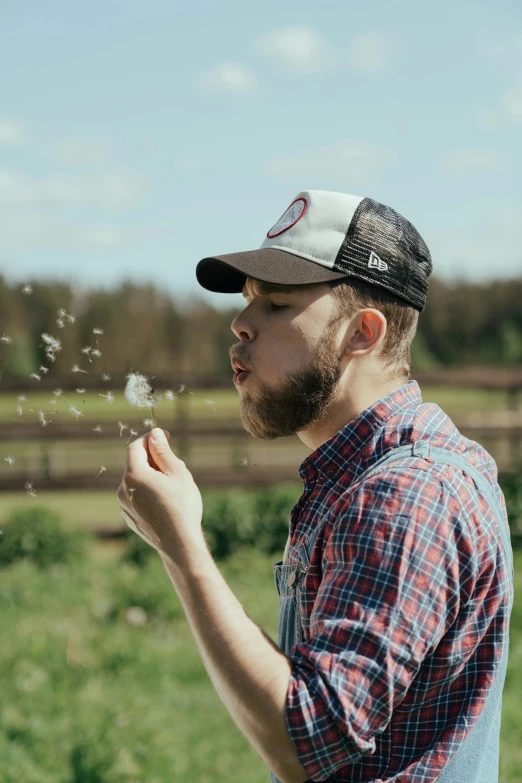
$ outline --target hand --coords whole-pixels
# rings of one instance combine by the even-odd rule
[[[128,526],[161,554],[165,554],[174,561],[190,546],[202,545],[206,547],[201,526],[203,511],[201,494],[184,462],[171,451],[168,440],[171,434],[158,428],[132,442],[127,448],[127,463],[123,478],[117,492],[121,512]],[[160,438],[156,441],[152,440],[151,434],[160,433]]]

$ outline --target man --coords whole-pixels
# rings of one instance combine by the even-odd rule
[[[137,486],[133,520],[148,542],[157,548],[184,607],[208,673],[237,725],[270,768],[272,782],[301,783],[308,781],[482,783],[497,782],[502,688],[507,664],[509,621],[513,599],[513,564],[506,510],[494,459],[479,444],[462,436],[438,405],[422,402],[419,385],[409,376],[410,345],[425,302],[432,265],[429,250],[413,225],[392,209],[369,198],[310,189],[299,193],[257,250],[202,259],[195,274],[206,290],[245,294],[246,306],[231,325],[240,343],[231,349],[243,424],[253,437],[270,440],[296,434],[312,451],[299,468],[305,491],[290,513],[289,537],[283,560],[273,565],[280,606],[277,646],[241,609],[202,542],[200,496],[187,469],[170,451],[167,440],[147,446],[160,477],[135,470],[123,481]],[[122,489],[127,514],[132,507]]]

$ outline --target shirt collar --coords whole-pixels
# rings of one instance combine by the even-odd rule
[[[392,416],[407,406],[416,406],[422,403],[421,391],[417,381],[411,380],[364,410],[349,422],[331,438],[320,446],[302,462],[299,468],[299,474],[305,483],[315,479],[317,472],[321,473],[331,480],[336,478],[341,470],[346,471],[346,464],[352,464],[363,446],[367,443],[373,433],[378,429]]]

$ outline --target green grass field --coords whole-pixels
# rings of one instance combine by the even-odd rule
[[[130,426],[140,423],[142,419],[151,416],[149,411],[132,407],[126,401],[122,391],[113,392],[114,402],[109,403],[95,392],[78,393],[69,391],[63,393],[67,400],[58,397],[56,407],[62,420],[70,421],[72,427],[77,419],[68,411],[72,404],[84,414],[79,420],[96,423],[113,422],[119,434],[116,424],[119,419]],[[507,409],[507,396],[504,392],[475,389],[421,387],[423,402],[437,402],[450,417],[475,410],[484,412]],[[239,415],[239,394],[232,384],[230,390],[225,389],[184,391],[179,397],[183,397],[190,416],[200,420],[235,417]],[[25,421],[38,422],[38,411],[43,410],[48,413],[55,408],[49,402],[55,398],[52,392],[42,392],[36,388],[25,394],[27,401],[18,402],[16,394],[0,393],[0,423]],[[156,410],[157,421],[171,421],[175,415],[178,402],[162,399]],[[23,413],[20,417],[16,411],[18,404],[22,407]],[[522,411],[522,395],[518,396],[518,406]],[[156,395],[164,394],[165,389],[156,389]],[[81,380],[77,385],[81,389]],[[211,406],[206,400],[212,400]]]
[[[0,779],[5,783],[163,783],[170,780],[180,783],[246,783],[266,783],[269,770],[242,735],[219,698],[205,670],[179,600],[159,559],[155,555],[144,569],[117,563],[122,545],[92,544],[89,557],[74,566],[53,566],[49,572],[40,572],[25,560],[1,571],[0,664],[3,685],[0,712]],[[501,736],[500,783],[518,783],[522,778],[522,755],[520,727],[522,636],[522,552],[515,552],[516,596],[512,617],[509,667],[504,691]],[[219,566],[223,576],[249,615],[276,641],[278,602],[273,581],[272,564],[281,558],[249,550],[239,552]]]

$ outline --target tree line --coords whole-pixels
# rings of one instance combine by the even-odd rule
[[[176,298],[151,284],[141,284],[125,281],[116,289],[78,289],[65,282],[32,281],[25,287],[18,283],[9,284],[0,274],[0,377],[27,378],[43,366],[52,369],[53,375],[69,374],[74,364],[92,374],[126,375],[131,369],[150,375],[230,375],[229,347],[239,341],[231,329],[231,323],[238,312],[238,308],[217,309],[198,296]],[[472,364],[511,366],[522,364],[522,278],[484,282],[460,282],[451,284],[431,275],[426,306],[420,315],[417,332],[412,345],[412,371]],[[43,333],[60,340],[61,346],[51,362]],[[90,352],[81,353],[88,346],[102,354],[91,359]]]

